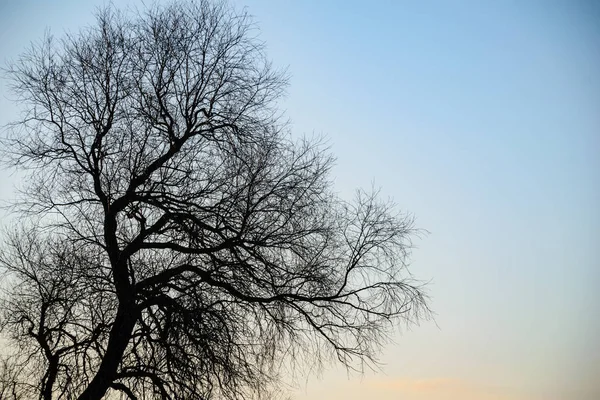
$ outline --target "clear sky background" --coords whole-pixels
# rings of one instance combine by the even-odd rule
[[[326,134],[338,161],[334,173],[337,191],[350,197],[355,187],[382,186],[382,195],[394,198],[401,208],[416,214],[418,226],[431,232],[418,241],[412,258],[415,277],[432,281],[429,288],[436,320],[408,330],[402,329],[382,352],[383,371],[357,376],[336,368],[299,382],[292,394],[295,399],[450,400],[600,400],[600,105],[600,2],[591,0],[455,1],[315,1],[235,0],[255,16],[276,66],[288,66],[292,77],[287,100],[283,104],[297,134]],[[92,22],[92,11],[101,1],[51,0],[0,0],[0,63],[17,56],[30,41],[41,37],[47,27],[57,35]],[[0,80],[0,125],[13,119],[18,108],[10,102],[5,80]],[[0,171],[0,199],[10,199],[16,178]],[[117,5],[140,3],[136,1],[114,1]]]

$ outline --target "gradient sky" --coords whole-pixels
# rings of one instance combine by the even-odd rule
[[[398,333],[382,353],[383,372],[348,376],[345,371],[335,368],[297,383],[294,399],[451,400],[600,400],[600,134],[600,2],[571,0],[477,1],[315,1],[236,0],[235,4],[246,7],[256,18],[274,65],[288,67],[292,77],[287,99],[283,104],[297,134],[325,134],[338,160],[334,173],[337,191],[350,197],[355,187],[382,186],[382,195],[392,197],[402,209],[415,213],[418,225],[431,233],[418,240],[412,260],[414,276],[433,282],[428,286],[437,320]],[[92,10],[102,1],[48,0],[0,0],[0,63],[16,57],[29,42],[41,37],[47,27],[56,35],[92,22]],[[3,79],[0,83],[0,125],[12,120],[17,112]],[[0,171],[0,199],[10,199],[15,178]],[[115,0],[116,5],[141,3]]]

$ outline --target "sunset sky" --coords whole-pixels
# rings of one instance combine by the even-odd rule
[[[324,135],[338,159],[333,173],[337,192],[350,197],[356,187],[381,187],[383,197],[392,197],[401,209],[415,214],[417,226],[430,232],[417,240],[412,256],[412,273],[428,284],[435,319],[409,328],[401,326],[381,353],[382,371],[357,375],[335,367],[297,379],[291,393],[293,399],[446,400],[598,400],[600,391],[600,2],[591,0],[410,1],[398,0],[347,1],[235,0],[237,7],[246,6],[255,19],[274,65],[288,68],[291,78],[287,99],[282,103],[296,135]],[[105,2],[72,0],[0,0],[0,64],[16,58],[29,42],[41,38],[47,28],[56,36],[93,22],[93,9]],[[0,125],[16,117],[19,108],[11,102],[6,80],[0,80]],[[10,200],[17,177],[0,171],[0,200]],[[117,6],[140,5],[141,1],[113,0]]]

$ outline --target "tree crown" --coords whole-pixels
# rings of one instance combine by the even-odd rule
[[[411,216],[395,212],[393,204],[379,201],[377,194],[358,191],[353,202],[341,200],[333,191],[329,174],[333,159],[326,147],[312,139],[294,139],[281,119],[276,104],[288,84],[284,72],[273,69],[247,15],[222,2],[200,0],[156,6],[137,14],[124,13],[109,7],[97,13],[97,24],[58,41],[48,38],[34,46],[7,70],[25,110],[24,118],[7,131],[5,147],[13,165],[30,171],[18,209],[27,222],[8,236],[0,252],[0,264],[7,278],[2,331],[20,345],[3,366],[2,397],[99,399],[107,394],[124,398],[199,399],[252,397],[279,383],[282,360],[320,362],[334,358],[352,369],[374,361],[394,322],[414,322],[429,313],[423,288],[408,275],[407,258],[415,232]]]

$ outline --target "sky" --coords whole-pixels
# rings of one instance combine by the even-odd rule
[[[409,328],[401,326],[381,352],[382,370],[358,375],[333,366],[327,371],[298,380],[290,391],[293,399],[450,400],[592,400],[600,398],[600,146],[600,3],[591,0],[465,1],[344,1],[234,0],[254,15],[274,65],[288,68],[291,78],[288,96],[282,104],[296,134],[325,135],[337,160],[333,175],[338,193],[350,197],[356,187],[380,186],[383,197],[392,197],[401,209],[415,214],[417,226],[430,232],[417,240],[412,256],[412,274],[429,283],[428,288],[435,319]],[[93,22],[92,12],[102,1],[48,0],[0,0],[0,64],[14,58],[33,40],[39,39],[47,28],[57,35]],[[13,120],[19,109],[11,101],[6,80],[0,78],[0,125]],[[18,177],[0,171],[0,200],[9,201]],[[117,6],[142,4],[135,0],[113,0]]]

